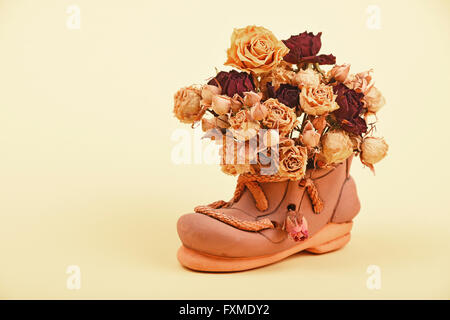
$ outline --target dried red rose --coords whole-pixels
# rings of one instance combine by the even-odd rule
[[[278,101],[291,108],[295,108],[300,105],[299,100],[300,90],[297,86],[293,86],[288,84],[281,84],[279,88],[275,91],[273,87],[270,82],[267,85],[267,93],[269,98],[276,98]]]
[[[316,36],[311,32],[306,31],[295,36],[291,36],[288,40],[283,40],[283,42],[290,50],[288,54],[284,56],[284,60],[290,63],[296,64],[304,62],[307,63],[332,64],[336,64],[336,58],[332,54],[328,55],[317,55],[320,50],[321,46],[321,31]]]
[[[336,57],[332,54],[327,55],[323,54],[316,56],[305,57],[301,59],[301,62],[304,63],[317,63],[321,65],[331,65],[336,63]]]
[[[339,84],[332,89],[337,96],[336,101],[340,108],[333,112],[333,113],[343,129],[348,132],[352,133],[356,135],[361,135],[367,131],[367,125],[364,119],[363,120],[360,116],[363,110],[364,103],[362,101],[364,94],[356,92],[356,91],[347,87],[343,84]]]
[[[358,116],[350,120],[343,120],[341,123],[341,127],[346,131],[354,134],[360,136],[368,130],[367,126],[366,121],[362,118]]]
[[[222,71],[217,74],[215,78],[211,79],[208,83],[208,85],[220,86],[222,89],[222,93],[232,97],[236,94],[244,98],[244,92],[253,91],[255,87],[252,75],[248,73],[244,72],[240,72],[233,70],[229,72]]]

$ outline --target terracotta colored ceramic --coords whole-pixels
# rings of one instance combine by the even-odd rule
[[[289,256],[304,250],[315,253],[324,253],[339,249],[349,242],[353,218],[359,213],[360,205],[354,181],[350,175],[351,157],[333,169],[322,169],[308,170],[306,176],[312,180],[323,202],[323,208],[318,214],[314,212],[312,204],[305,187],[300,181],[291,181],[260,183],[261,188],[266,196],[268,203],[268,209],[260,212],[255,206],[255,201],[250,192],[246,189],[240,199],[226,208],[217,209],[222,213],[237,219],[255,221],[267,218],[273,223],[274,227],[256,232],[252,231],[244,231],[212,217],[201,213],[192,213],[184,215],[179,219],[177,228],[182,245],[178,252],[178,259],[183,266],[194,270],[214,272],[226,272],[246,270],[263,266],[279,261]],[[295,241],[289,236],[284,227],[287,215],[289,212],[306,219],[308,227],[308,237],[301,241]]]

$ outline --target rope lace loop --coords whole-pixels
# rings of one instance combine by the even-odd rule
[[[289,180],[279,175],[267,175],[243,174],[238,177],[236,188],[232,199],[228,202],[221,200],[216,201],[208,205],[195,207],[194,212],[204,214],[242,230],[255,232],[267,229],[274,229],[275,225],[270,219],[266,218],[259,220],[244,220],[222,213],[217,209],[230,207],[233,203],[238,202],[245,190],[246,187],[254,198],[256,207],[260,211],[265,211],[268,207],[268,201],[266,196],[259,183],[278,182]],[[299,185],[306,188],[308,195],[311,200],[314,212],[317,214],[321,212],[323,208],[323,201],[320,199],[318,191],[312,179],[307,178],[300,180]]]

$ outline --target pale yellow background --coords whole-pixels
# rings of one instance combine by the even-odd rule
[[[0,298],[195,298],[301,299],[332,298],[450,298],[449,221],[449,147],[450,1],[200,1],[0,0]],[[266,268],[234,274],[206,274],[190,272],[180,266],[175,256],[179,243],[175,227],[177,218],[195,206],[220,199],[229,199],[234,189],[234,178],[226,176],[214,165],[173,165],[170,156],[174,142],[169,138],[176,128],[189,128],[172,117],[173,93],[181,86],[202,82],[215,73],[214,67],[221,68],[232,29],[249,24],[265,25],[281,39],[306,30],[323,33],[322,53],[334,53],[339,63],[350,62],[354,72],[374,67],[377,84],[389,101],[380,115],[378,130],[390,143],[389,156],[377,166],[376,177],[356,161],[353,170],[363,207],[356,220],[351,243],[341,251],[321,256],[301,254]],[[80,290],[70,291],[66,287],[68,265],[80,265],[82,281]],[[366,26],[368,4],[377,4],[381,9],[381,30],[370,30]],[[368,290],[366,268],[373,264],[381,268],[382,290]],[[81,30],[68,30],[66,7],[72,3],[81,8]]]

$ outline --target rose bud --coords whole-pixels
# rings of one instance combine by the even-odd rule
[[[268,129],[270,130],[263,130],[265,131],[263,136],[262,139],[263,139],[262,142],[266,147],[270,147],[274,146],[278,144],[280,139],[278,130],[272,129]]]
[[[365,105],[369,112],[373,113],[377,113],[385,104],[385,99],[381,93],[376,87],[372,87],[368,92],[364,98],[363,100],[365,103]]]
[[[212,129],[216,127],[216,118],[202,118],[201,126],[202,130],[202,131],[207,132],[207,131]]]
[[[267,107],[259,102],[258,101],[250,110],[250,114],[253,119],[257,121],[263,120],[267,115],[268,113]]]
[[[221,89],[219,87],[211,85],[204,85],[202,88],[201,94],[202,100],[202,104],[207,105],[211,105],[213,96],[222,94],[221,93]]]
[[[364,140],[361,146],[361,159],[364,163],[372,165],[380,161],[387,155],[388,147],[387,143],[385,142],[383,138],[372,137],[368,137],[364,139]]]
[[[323,116],[316,117],[312,120],[312,124],[316,130],[317,130],[319,134],[323,134],[322,133],[327,125],[326,116],[327,115],[321,115]]]
[[[241,110],[243,104],[242,103],[242,99],[238,94],[234,94],[232,98],[231,99],[231,107],[232,111],[236,113]]]
[[[320,135],[314,128],[312,124],[308,121],[303,131],[302,138],[302,142],[303,142],[305,146],[312,148],[316,147],[319,144],[320,140]]]
[[[212,102],[211,106],[214,111],[215,112],[220,115],[223,115],[229,112],[231,108],[232,103],[230,98],[226,96],[220,95],[216,95],[212,97]]]
[[[244,99],[243,101],[245,106],[253,106],[260,102],[262,98],[262,93],[256,93],[251,91],[249,92],[244,92]]]
[[[304,70],[300,69],[296,75],[294,79],[295,84],[300,88],[306,87],[310,87],[314,88],[318,86],[320,83],[320,75],[312,69],[307,68],[309,69]]]
[[[345,64],[341,65],[337,65],[332,68],[329,72],[329,76],[340,82],[345,82],[348,76],[350,68],[350,64]]]
[[[322,140],[322,151],[320,155],[321,160],[328,164],[337,163],[343,162],[343,161],[353,154],[353,144],[350,139],[348,135],[343,131],[332,131],[325,134]]]

